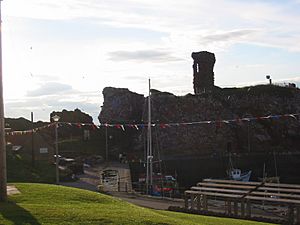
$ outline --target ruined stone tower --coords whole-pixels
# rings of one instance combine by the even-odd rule
[[[193,81],[194,87],[194,91],[195,95],[211,91],[214,86],[214,74],[213,70],[216,59],[214,54],[206,51],[202,51],[200,52],[193,52],[192,55],[193,60],[194,58],[193,70],[193,74],[194,78]]]

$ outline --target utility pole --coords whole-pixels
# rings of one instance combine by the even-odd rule
[[[3,96],[3,92],[2,63],[2,23],[1,8],[1,4],[2,0],[0,0],[0,202],[2,202],[6,201],[7,197],[7,183],[6,162],[6,151],[5,132],[4,109]]]
[[[56,122],[55,127],[55,145],[56,161],[56,183],[58,186],[59,182],[59,162],[58,147],[58,122]]]
[[[250,120],[247,124],[247,138],[248,136],[247,140],[248,138],[247,142],[248,148],[248,150],[249,154],[251,150],[250,147],[250,132],[249,134],[250,130],[250,127],[249,129],[250,123],[249,125],[250,122]]]
[[[32,125],[31,123],[32,127],[32,131],[31,133],[32,137],[31,135],[32,139],[32,166],[33,168],[35,163],[35,159],[34,144],[34,125],[33,116],[33,112],[31,112],[31,121]]]
[[[105,137],[105,153],[106,157],[105,158],[108,163],[108,124],[106,124]]]

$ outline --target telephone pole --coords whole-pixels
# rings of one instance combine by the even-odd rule
[[[32,158],[31,160],[32,164],[32,167],[34,167],[35,163],[35,156],[34,141],[34,125],[33,116],[33,112],[31,112],[31,123],[32,129],[31,136],[32,140],[31,145],[32,143],[32,150],[31,148],[32,152],[32,156],[31,154]]]
[[[6,152],[5,133],[5,129],[4,112],[3,93],[2,64],[2,25],[1,8],[1,4],[2,0],[0,0],[0,202],[6,201],[7,197],[7,187],[6,166]]]

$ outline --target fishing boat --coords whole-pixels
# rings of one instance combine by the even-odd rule
[[[139,176],[139,181],[140,185],[145,184],[146,194],[154,195],[159,196],[165,196],[167,195],[171,197],[176,193],[176,190],[178,190],[177,175],[174,176],[169,174],[164,174],[162,171],[162,167],[161,165],[162,161],[158,152],[157,157],[157,161],[153,161],[154,157],[152,146],[152,131],[151,129],[153,125],[151,118],[151,83],[149,78],[149,94],[147,104],[148,102],[148,113],[147,136],[147,143],[146,166],[146,176]],[[153,164],[158,162],[159,171],[154,171]]]
[[[267,172],[266,171],[266,165],[264,162],[263,168],[263,172],[262,177],[258,177],[258,180],[262,182],[269,183],[278,183],[279,185],[280,181],[280,177],[277,174],[277,168],[275,156],[274,154],[275,171],[275,176],[268,176]]]
[[[241,171],[241,169],[235,168],[234,169],[231,157],[231,155],[229,152],[229,168],[227,172],[228,176],[228,179],[238,181],[242,181],[247,182],[251,179],[250,178],[252,172],[251,170],[244,172]]]
[[[229,179],[232,180],[248,182],[250,179],[250,178],[252,171],[250,170],[246,172],[241,173],[243,172],[239,169],[233,168],[232,169],[228,171]]]
[[[162,196],[173,197],[177,195],[178,187],[177,179],[172,175],[166,175],[159,173],[154,173],[152,176],[152,189],[150,194],[154,196]],[[145,174],[141,174],[138,179],[138,183],[136,183],[137,189],[138,190],[142,190],[146,183],[146,179]]]

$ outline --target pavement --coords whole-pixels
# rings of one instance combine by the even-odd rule
[[[102,168],[103,167],[99,166],[97,167],[89,168],[85,168],[84,170],[84,174],[78,175],[78,180],[73,182],[60,182],[60,185],[71,187],[73,187],[87,190],[92,191],[98,191],[98,186],[100,183],[100,172]]]
[[[150,196],[146,196],[135,193],[132,191],[130,171],[128,164],[121,163],[115,162],[111,162],[101,165],[96,166],[98,167],[84,168],[84,174],[78,176],[78,180],[74,182],[61,182],[60,184],[64,186],[73,187],[98,192],[98,185],[103,184],[105,189],[104,191],[110,195],[123,200],[139,206],[155,209],[163,210],[167,210],[169,206],[178,206],[182,207],[184,204],[183,200],[171,199]],[[108,182],[107,184],[101,182],[101,174],[103,170],[117,170],[119,175],[121,185],[119,187],[120,192],[116,191],[116,188],[111,186]],[[126,188],[122,184],[126,184],[127,182]],[[127,191],[125,193],[125,188]]]
[[[8,186],[7,187],[7,193],[8,195],[19,194],[20,192],[14,185],[10,185]]]
[[[171,199],[159,197],[147,196],[137,194],[133,193],[119,192],[108,193],[115,197],[123,200],[130,203],[147,208],[155,209],[160,210],[167,210],[171,206],[183,207],[185,202],[181,199]]]

